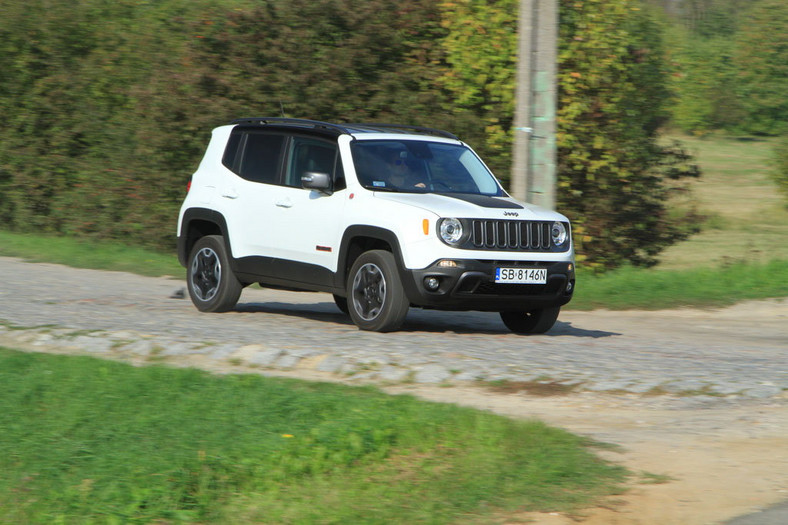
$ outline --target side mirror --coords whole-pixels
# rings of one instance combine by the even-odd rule
[[[302,188],[317,190],[328,195],[332,195],[332,182],[329,174],[320,172],[306,172],[301,178]]]

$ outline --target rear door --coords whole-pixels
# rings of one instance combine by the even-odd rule
[[[254,256],[277,257],[279,250],[276,232],[277,227],[274,214],[284,153],[288,137],[283,133],[253,130],[240,130],[238,154],[232,159],[232,166],[228,166],[235,173],[227,179],[220,193],[222,200],[226,201],[224,208],[234,258]]]

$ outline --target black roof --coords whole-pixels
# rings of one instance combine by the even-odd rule
[[[426,127],[379,123],[355,123],[337,124],[319,121],[304,119],[277,117],[237,118],[230,123],[246,125],[307,128],[339,135],[377,132],[388,133],[419,134],[430,135],[459,140],[455,135],[446,131]]]

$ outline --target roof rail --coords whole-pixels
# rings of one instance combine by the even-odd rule
[[[351,134],[355,131],[380,132],[392,131],[405,132],[412,132],[433,135],[456,140],[461,140],[456,136],[449,132],[433,128],[417,126],[381,123],[370,123],[336,124],[320,121],[296,118],[276,117],[249,117],[232,120],[231,124],[283,125],[287,126],[304,127],[310,127],[316,130],[320,128],[332,131],[342,134]]]
[[[355,123],[353,124],[345,124],[343,125],[352,128],[358,127],[383,131],[396,130],[407,132],[407,131],[433,135],[451,139],[460,140],[456,135],[446,131],[433,128],[418,126],[381,123]]]
[[[231,124],[258,124],[285,125],[303,127],[321,128],[341,133],[349,133],[348,129],[340,125],[319,121],[295,118],[277,117],[253,117],[251,118],[241,118],[231,121]]]

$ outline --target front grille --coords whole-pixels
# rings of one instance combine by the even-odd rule
[[[551,237],[552,222],[544,221],[498,220],[491,220],[473,219],[472,224],[472,232],[471,241],[475,249],[483,249],[530,251],[549,251],[553,248]]]

